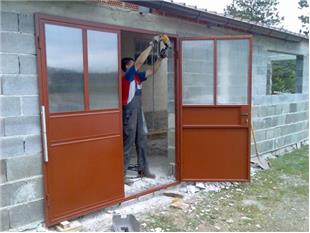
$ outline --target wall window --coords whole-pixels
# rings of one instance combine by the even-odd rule
[[[268,55],[267,86],[267,94],[277,95],[280,94],[288,94],[301,93],[302,91],[303,62],[303,56],[299,55],[294,55],[276,52],[268,52],[269,56]]]

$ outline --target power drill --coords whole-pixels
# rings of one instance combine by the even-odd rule
[[[171,44],[170,40],[168,36],[164,34],[160,35],[154,37],[154,41],[158,43],[159,44],[158,48],[159,46],[159,55],[162,59],[163,58],[167,57],[167,51],[170,47],[171,49]],[[162,43],[164,47],[162,48],[161,49],[160,43]]]

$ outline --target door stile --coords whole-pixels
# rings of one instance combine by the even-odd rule
[[[84,110],[89,111],[90,109],[89,91],[88,70],[88,48],[87,33],[86,29],[83,29],[82,32],[83,53],[83,67],[84,75],[83,73],[84,85]]]

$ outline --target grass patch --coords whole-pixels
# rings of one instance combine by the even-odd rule
[[[165,213],[148,214],[144,221],[146,224],[145,231],[149,231],[159,227],[165,231],[268,231],[308,231],[308,217],[309,213],[308,206],[309,184],[309,152],[308,145],[300,149],[271,160],[271,169],[259,172],[255,175],[249,183],[241,183],[238,188],[233,188],[215,193],[211,192],[207,193],[202,192],[195,196],[190,204],[194,209],[186,213],[171,208]]]

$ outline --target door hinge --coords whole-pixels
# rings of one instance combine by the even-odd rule
[[[37,36],[37,41],[38,49],[42,50],[41,49],[40,38],[41,37]]]
[[[49,197],[47,193],[45,196],[46,206],[49,207],[50,206],[49,201]]]

